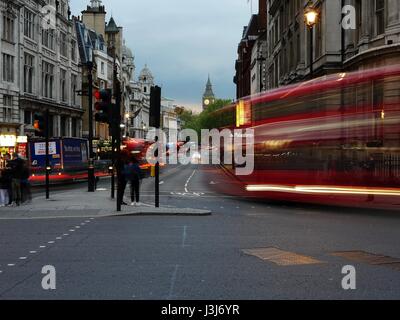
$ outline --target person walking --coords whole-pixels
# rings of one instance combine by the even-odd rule
[[[124,172],[126,181],[129,181],[130,183],[131,206],[141,206],[140,199],[140,184],[142,177],[142,173],[140,168],[139,163],[136,157],[132,157],[128,164],[126,166],[125,164]]]

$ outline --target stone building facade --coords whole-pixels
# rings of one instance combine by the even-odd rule
[[[81,80],[81,73],[75,27],[70,17],[69,6],[69,0],[48,0],[10,1],[2,0],[0,4],[0,32],[1,36],[0,49],[1,80],[0,85],[0,126],[2,134],[24,137],[24,141],[35,136],[34,119],[36,114],[43,114],[47,109],[50,113],[49,134],[54,137],[81,137],[83,112],[80,98],[77,94]]]

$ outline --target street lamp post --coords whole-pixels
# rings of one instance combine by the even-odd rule
[[[95,192],[95,174],[94,165],[93,142],[93,72],[93,61],[87,62],[88,80],[88,97],[89,103],[88,112],[89,122],[89,126],[88,130],[89,130],[88,136],[89,144],[89,153],[88,176],[88,192]]]
[[[314,51],[313,44],[313,35],[314,27],[317,23],[318,15],[317,11],[313,8],[312,7],[308,7],[305,12],[304,17],[305,15],[305,22],[309,30],[310,51],[309,55],[310,73],[310,78],[314,77],[313,76],[313,49]]]

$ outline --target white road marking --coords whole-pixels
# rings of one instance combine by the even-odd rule
[[[36,251],[30,251],[30,254],[36,254],[38,252]]]
[[[54,244],[56,242],[54,241],[49,241],[48,244]]]
[[[182,243],[182,248],[185,248],[186,247],[185,242],[186,244],[187,232],[187,226],[184,226],[183,228]]]
[[[26,260],[28,258],[26,257],[20,257],[19,260]]]
[[[69,236],[69,234],[63,234],[64,238],[65,237]]]
[[[77,229],[78,229],[82,228],[79,226],[74,227]]]
[[[179,270],[179,265],[176,265],[174,269],[170,284],[170,288],[169,293],[167,299],[171,299],[173,295],[175,284],[177,276],[178,268]]]
[[[84,222],[89,223],[90,223],[90,220],[88,220]]]
[[[10,267],[14,267],[16,265],[14,264],[9,264],[6,266]]]
[[[57,237],[56,240],[62,240],[62,237]]]
[[[190,192],[188,190],[188,186],[191,180],[196,172],[196,168],[186,182],[185,187],[185,191],[186,193]]]
[[[164,184],[164,181],[162,181],[158,184],[160,185]]]
[[[68,231],[70,232],[74,232],[76,231],[72,229],[70,230]]]
[[[40,246],[39,248],[44,249],[42,248],[46,248],[46,246]]]

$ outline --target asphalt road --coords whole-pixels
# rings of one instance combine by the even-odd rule
[[[80,219],[0,220],[0,299],[232,299],[400,299],[400,263],[377,264],[375,259],[353,261],[350,257],[334,256],[333,252],[358,251],[400,258],[400,214],[371,211],[362,211],[314,206],[270,203],[240,199],[215,193],[210,183],[219,183],[215,171],[193,166],[181,166],[167,168],[161,178],[161,203],[165,205],[212,210],[213,215],[208,217],[120,217],[89,219]],[[56,271],[56,290],[43,290],[41,269],[47,265],[54,266]],[[343,290],[342,285],[342,268],[347,265],[355,266],[356,273],[356,290]],[[149,203],[154,202],[153,180],[148,179],[142,185],[142,202]],[[108,188],[109,182],[105,179],[98,187]]]

